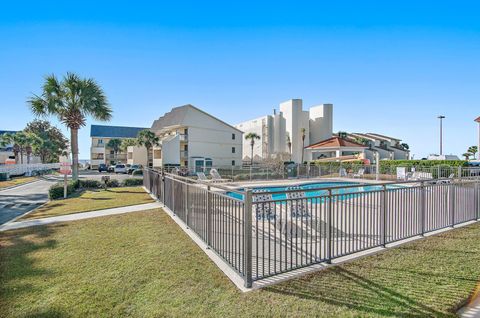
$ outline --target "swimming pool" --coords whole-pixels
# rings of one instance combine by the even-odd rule
[[[253,187],[252,190],[266,192],[279,192],[286,191],[287,188],[292,187],[298,187],[305,190],[305,197],[316,197],[328,194],[328,190],[321,190],[335,187],[361,185],[361,186],[349,188],[340,188],[332,190],[332,194],[349,194],[363,192],[368,192],[382,190],[384,186],[380,185],[370,185],[352,182],[316,182],[314,183],[308,183],[277,186],[265,187]],[[287,199],[286,193],[274,193],[272,196],[273,200],[283,200]],[[243,195],[238,193],[230,192],[225,193],[230,197],[243,200]],[[395,185],[387,185],[387,189],[399,188],[401,186]],[[244,188],[236,190],[243,191]],[[316,190],[307,191],[314,188]]]

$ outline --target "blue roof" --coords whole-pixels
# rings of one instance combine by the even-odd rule
[[[118,138],[136,138],[139,132],[149,128],[129,127],[115,126],[95,125],[91,125],[90,137],[95,137]]]

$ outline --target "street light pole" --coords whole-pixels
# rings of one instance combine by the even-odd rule
[[[480,117],[479,117],[474,120],[474,121],[478,123],[478,146],[477,148],[478,158],[480,161]]]
[[[446,117],[442,115],[440,115],[437,117],[440,121],[440,155],[443,155],[443,119],[447,118]]]

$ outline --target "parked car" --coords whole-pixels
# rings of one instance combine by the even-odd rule
[[[115,169],[115,165],[111,165],[109,166],[107,171],[110,172],[112,172],[113,173]]]
[[[127,173],[127,169],[125,165],[126,164],[116,164],[114,168],[114,172],[118,174],[119,173],[125,173],[125,174]]]
[[[108,168],[107,165],[102,163],[103,164],[99,164],[98,168],[98,172],[108,172]]]
[[[127,173],[130,174],[134,173],[133,172],[133,171],[144,168],[141,166],[143,165],[138,164],[134,164],[132,165],[127,169]]]

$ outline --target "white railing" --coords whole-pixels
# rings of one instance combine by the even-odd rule
[[[0,165],[0,173],[7,173],[11,176],[15,176],[24,175],[29,176],[36,173],[49,170],[61,168],[59,163],[50,163],[48,164],[16,164]]]

